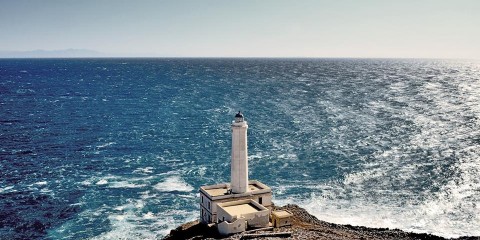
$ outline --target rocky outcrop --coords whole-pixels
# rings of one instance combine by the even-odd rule
[[[286,232],[291,233],[288,238],[291,239],[356,239],[446,239],[441,237],[429,234],[422,234],[406,232],[397,229],[379,228],[370,228],[358,226],[344,225],[340,225],[326,222],[318,219],[310,214],[304,209],[296,205],[288,205],[281,207],[274,206],[274,210],[289,210],[293,215],[292,225],[273,229],[255,232],[259,234],[268,232],[273,233],[277,233]],[[201,224],[197,221],[183,224],[183,225],[171,231],[164,239],[241,239],[244,233],[239,233],[226,237],[219,235],[215,227]],[[473,239],[480,240],[480,237],[462,237],[457,239],[468,240]],[[279,237],[262,237],[259,239],[282,239]]]

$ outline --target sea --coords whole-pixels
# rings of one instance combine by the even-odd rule
[[[319,219],[334,223],[383,228],[393,228],[448,237],[480,236],[480,60],[405,59],[308,59],[217,58],[100,58],[96,59],[0,59],[0,239],[159,239],[181,224],[199,218],[199,186],[230,182],[231,124],[237,111],[242,111],[248,123],[249,176],[272,187],[275,205],[298,204]]]

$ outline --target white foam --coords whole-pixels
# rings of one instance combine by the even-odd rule
[[[135,173],[144,173],[146,174],[154,172],[152,170],[155,168],[151,167],[146,167],[144,168],[138,168],[133,171]]]
[[[128,212],[124,214],[112,214],[108,216],[112,230],[111,230],[91,239],[103,239],[107,240],[114,239],[158,239],[160,236],[154,232],[140,226],[138,224],[140,220],[133,212]]]
[[[85,180],[80,183],[80,184],[85,186],[89,186],[93,183],[92,182],[88,180]]]
[[[34,183],[36,185],[40,186],[47,185],[47,181],[42,181]]]
[[[109,185],[110,188],[141,188],[146,186],[146,184],[136,184],[126,181],[117,181],[115,182],[110,182]]]
[[[142,216],[144,217],[142,218],[147,219],[154,219],[155,217],[153,213],[152,212],[148,212]]]
[[[8,190],[10,190],[14,188],[14,186],[6,186],[8,187],[0,188],[0,193],[9,192]]]
[[[202,166],[198,168],[198,174],[200,177],[204,177],[204,176],[207,171],[207,167],[203,166]]]
[[[116,144],[116,142],[108,142],[97,146],[96,148],[99,149],[105,148],[112,145]]]
[[[444,237],[475,236],[480,235],[480,207],[474,204],[475,199],[479,200],[478,191],[474,189],[480,189],[480,181],[476,180],[480,176],[478,168],[471,167],[475,164],[459,164],[459,168],[465,168],[464,173],[460,179],[454,179],[436,194],[423,201],[414,198],[410,199],[404,197],[409,195],[401,190],[392,191],[383,181],[389,178],[389,169],[385,170],[385,166],[379,166],[371,165],[368,169],[347,175],[343,182],[332,181],[326,184],[302,185],[301,188],[313,190],[306,196],[287,196],[282,193],[295,186],[284,185],[278,188],[274,202],[278,205],[284,205],[290,203],[298,204],[320,219],[332,223],[384,228],[396,228],[419,233],[430,233]],[[477,154],[480,150],[471,152],[471,159],[480,158]],[[377,194],[380,198],[371,198],[370,193]],[[413,174],[402,170],[401,174]],[[372,182],[377,182],[378,186],[371,186]]]
[[[291,154],[281,154],[277,156],[278,158],[282,159],[293,160],[297,159],[297,155],[293,153],[289,153]]]
[[[174,228],[183,223],[196,219],[197,212],[190,212],[182,210],[174,210],[170,209],[164,210],[159,213],[155,213],[150,211],[144,213],[144,209],[147,203],[143,200],[127,199],[127,204],[122,205],[109,209],[105,206],[96,211],[84,212],[80,215],[94,217],[93,212],[107,212],[111,230],[103,233],[91,239],[159,239],[166,235]]]
[[[140,191],[140,195],[141,199],[145,200],[153,198],[157,198],[159,196],[156,194],[151,194],[151,193],[148,189],[147,191],[141,192]]]
[[[250,161],[263,158],[263,154],[262,153],[259,153],[255,154],[249,154],[248,156],[248,160]]]
[[[108,184],[108,181],[106,179],[103,179],[99,180],[97,183],[96,181],[96,185],[104,185]]]
[[[164,180],[164,181],[157,184],[153,187],[158,191],[163,192],[174,192],[172,191],[188,192],[192,191],[194,188],[183,180],[180,176],[171,176]]]
[[[92,177],[91,179],[82,181],[80,184],[86,186],[88,186],[92,184],[92,182],[95,182],[95,184],[101,186],[105,186],[109,188],[142,188],[147,186],[150,184],[150,180],[155,177],[153,176],[137,177],[126,177],[111,175],[107,175],[107,176],[99,178],[100,177]]]
[[[42,193],[49,193],[54,192],[52,190],[45,188],[43,188],[39,191]]]

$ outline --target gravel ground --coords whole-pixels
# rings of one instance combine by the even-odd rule
[[[421,234],[406,232],[397,229],[377,228],[371,228],[356,226],[334,224],[319,220],[314,216],[310,215],[306,210],[296,205],[288,205],[281,207],[274,207],[274,209],[279,209],[288,210],[293,213],[293,222],[291,226],[278,228],[274,228],[273,231],[259,231],[254,233],[291,232],[291,237],[262,237],[257,239],[318,239],[318,240],[331,239],[339,240],[346,239],[446,239],[430,234]],[[227,237],[223,237],[218,234],[216,228],[201,224],[197,221],[193,221],[185,224],[171,231],[172,232],[163,239],[241,239],[243,235],[242,233],[232,235]],[[480,240],[480,237],[462,237],[457,239],[465,240],[470,239]]]

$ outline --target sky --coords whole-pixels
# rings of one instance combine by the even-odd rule
[[[26,51],[39,50],[86,49],[113,56],[146,57],[342,57],[365,58],[457,58],[480,59],[480,0],[474,0],[307,0],[231,0],[174,0],[170,1],[152,0],[0,0],[0,51]]]

